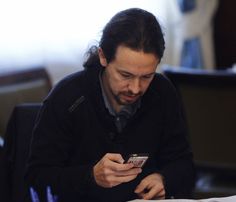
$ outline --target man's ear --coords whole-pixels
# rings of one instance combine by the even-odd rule
[[[107,66],[107,61],[104,54],[102,49],[100,48],[98,48],[98,54],[100,62],[101,65],[105,67]]]

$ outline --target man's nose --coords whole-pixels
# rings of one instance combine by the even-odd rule
[[[134,94],[139,94],[141,89],[140,83],[140,79],[136,78],[132,80],[131,80],[129,84],[129,91],[130,91]]]

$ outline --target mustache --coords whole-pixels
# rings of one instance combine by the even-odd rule
[[[126,91],[128,92],[123,92],[124,95],[127,96],[133,97],[138,96],[142,96],[142,92],[140,92],[135,94],[131,91]]]

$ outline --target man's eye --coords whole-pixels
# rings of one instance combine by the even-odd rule
[[[129,74],[121,74],[123,78],[131,78],[131,75]]]
[[[145,79],[150,79],[154,76],[152,75],[146,75],[141,78]]]

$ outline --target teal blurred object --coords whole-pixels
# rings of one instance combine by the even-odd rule
[[[196,0],[177,0],[177,2],[181,11],[181,12],[185,13],[190,12],[195,9],[196,5]]]
[[[204,64],[202,53],[202,49],[199,36],[197,36],[192,38],[186,39],[184,40],[182,49],[181,54],[180,62],[180,66],[182,66],[190,68],[200,68],[204,66],[203,64]],[[197,4],[196,0],[177,0],[178,5],[183,15],[187,14],[190,12],[194,11],[194,9],[196,9]]]
[[[2,137],[0,135],[0,147],[3,147],[4,141]]]
[[[47,186],[46,191],[46,195],[47,197],[46,202],[56,202],[58,201],[58,197],[57,196],[52,194],[52,190],[51,190],[50,186]],[[30,193],[32,202],[40,202],[40,200],[37,192],[31,187],[30,188]],[[45,201],[44,199],[43,201]]]
[[[201,69],[203,66],[202,48],[201,46],[199,37],[193,37],[195,38],[187,39],[185,40],[183,44],[183,48],[182,48],[180,66],[183,67],[184,67],[196,69]]]

